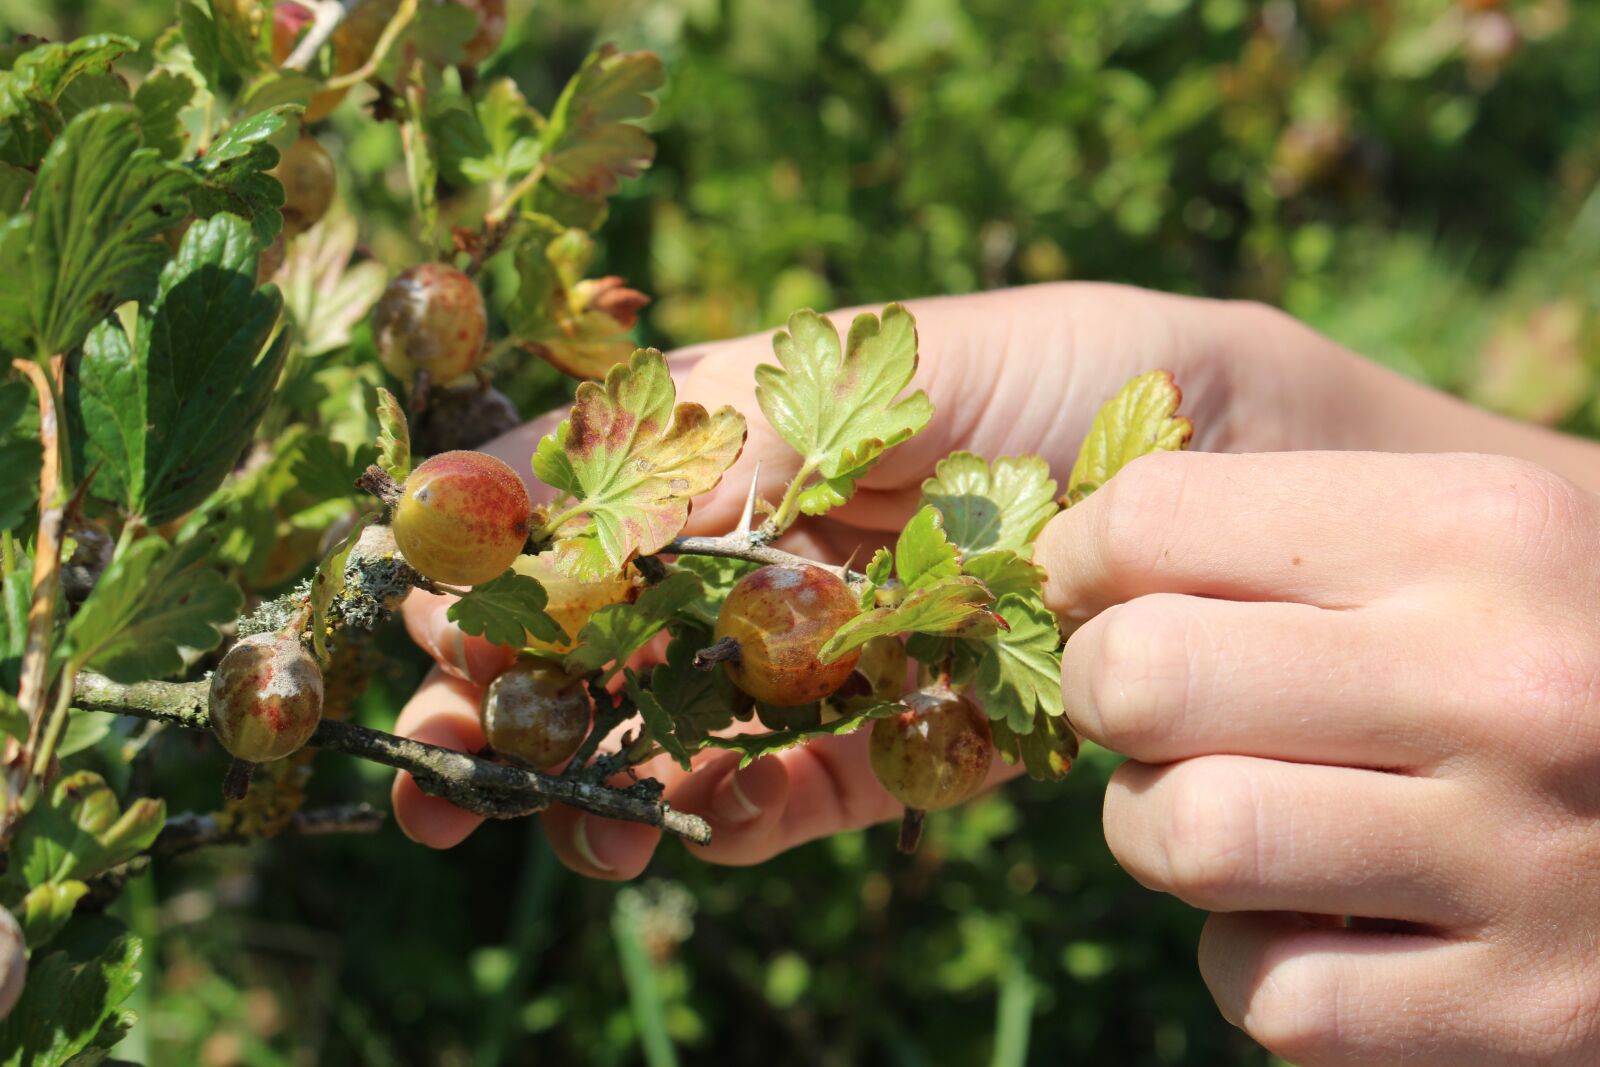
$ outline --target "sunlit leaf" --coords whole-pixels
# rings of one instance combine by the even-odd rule
[[[1070,474],[1064,504],[1075,503],[1108,481],[1118,470],[1138,457],[1154,452],[1180,450],[1188,444],[1193,430],[1191,420],[1175,414],[1183,396],[1169,371],[1157,370],[1133,379],[1097,412]]]

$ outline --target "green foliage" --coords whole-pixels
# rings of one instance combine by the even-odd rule
[[[1175,415],[1183,395],[1168,371],[1153,371],[1131,381],[1098,410],[1068,478],[1067,503],[1077,502],[1107,482],[1118,471],[1134,459],[1153,452],[1179,450],[1186,446],[1193,432],[1192,423],[1185,417]]]
[[[450,606],[447,614],[465,633],[483,636],[497,644],[519,647],[525,643],[525,633],[546,642],[561,643],[570,639],[562,627],[544,611],[548,601],[544,587],[534,578],[509,571],[495,579],[475,587]]]
[[[36,433],[37,421],[34,392],[24,380],[0,383],[0,530],[8,530],[17,525],[28,512],[37,498],[39,490],[37,475],[41,451]]]
[[[142,952],[141,941],[130,934],[113,932],[115,924],[107,920],[69,949],[34,954],[21,1000],[0,1027],[0,1063],[7,1067],[63,1067],[100,1062],[132,1025],[136,1017],[121,1008],[142,977],[136,969]]]
[[[115,321],[102,322],[86,342],[68,400],[87,440],[84,469],[97,469],[96,492],[154,523],[168,522],[200,504],[220,485],[250,441],[257,422],[265,412],[288,349],[287,338],[277,330],[282,302],[274,288],[255,289],[257,248],[248,226],[236,216],[222,215],[192,224],[175,256],[162,271],[154,301],[142,308],[134,337]]]
[[[1057,509],[1055,502],[1056,482],[1050,476],[1048,465],[1037,456],[1001,457],[991,465],[971,453],[957,452],[937,463],[934,476],[922,483],[923,501],[943,516],[946,534],[962,552],[968,554],[994,550],[1025,551]]]
[[[610,605],[597,610],[578,635],[579,646],[568,654],[565,661],[568,670],[586,672],[598,670],[608,664],[620,665],[703,595],[698,575],[687,571],[677,571],[643,591],[634,603]]]
[[[849,500],[856,483],[885,451],[923,429],[932,414],[931,404],[921,390],[901,398],[917,367],[917,338],[914,318],[899,305],[888,305],[881,318],[865,313],[853,321],[843,352],[833,323],[811,311],[799,311],[790,317],[787,332],[777,331],[772,344],[780,366],[763,365],[757,369],[757,400],[766,419],[804,461],[794,483],[801,489],[797,505],[805,514],[818,515]],[[821,479],[812,485],[806,479],[815,472]]]

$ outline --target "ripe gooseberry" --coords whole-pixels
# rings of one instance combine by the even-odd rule
[[[209,702],[212,728],[222,747],[238,760],[257,764],[286,757],[304,746],[320,723],[324,686],[320,667],[296,635],[263,633],[242,638],[222,659],[210,679]]]
[[[285,234],[291,238],[307,230],[323,218],[333,200],[336,183],[336,176],[332,157],[316,138],[302,134],[282,154],[278,165],[271,173],[284,187],[285,200],[281,209]]]
[[[486,689],[481,707],[481,719],[487,743],[498,753],[512,756],[544,771],[572,758],[589,732],[593,705],[582,681],[569,675],[560,666],[534,656],[523,655],[496,678]]]
[[[409,384],[420,370],[427,373],[433,384],[443,384],[472,370],[482,360],[487,324],[485,305],[476,283],[464,272],[448,264],[429,262],[413,267],[391,280],[374,309],[373,326],[380,360],[391,374]]]
[[[859,613],[859,604],[844,581],[830,572],[811,565],[767,565],[741,579],[730,592],[719,613],[714,634],[718,641],[737,641],[738,657],[727,661],[726,668],[735,685],[756,700],[778,706],[803,705],[829,696],[850,677],[860,656],[855,650],[828,664],[820,661],[818,653],[841,625]]]
[[[536,555],[520,555],[511,566],[515,572],[538,580],[545,590],[547,601],[545,610],[563,629],[570,640],[559,644],[542,641],[530,634],[525,635],[526,647],[552,652],[565,653],[575,647],[579,633],[595,612],[605,606],[632,601],[639,592],[632,569],[591,582],[584,582],[566,575],[555,564],[553,551]]]
[[[992,758],[992,737],[987,716],[972,700],[940,684],[907,694],[902,701],[905,710],[875,722],[869,744],[869,760],[876,779],[908,809],[931,812],[948,808],[970,797],[985,781]]]
[[[483,453],[454,451],[430,457],[409,474],[391,523],[395,542],[407,562],[425,577],[450,585],[477,585],[494,579],[514,564],[528,537],[532,506],[524,484],[505,462]]]

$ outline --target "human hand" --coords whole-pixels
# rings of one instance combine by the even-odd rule
[[[1407,446],[1379,433],[1390,420],[1375,399],[1419,390],[1361,361],[1278,313],[1260,307],[1168,296],[1115,286],[1071,284],[914,302],[924,354],[915,384],[928,391],[937,411],[927,430],[889,453],[848,505],[796,527],[786,546],[823,560],[863,558],[902,527],[937,459],[960,447],[991,457],[1022,452],[1041,453],[1059,474],[1068,470],[1094,410],[1128,378],[1158,366],[1174,370],[1197,428],[1196,447],[1223,450]],[[688,777],[666,762],[643,769],[665,783],[673,806],[705,815],[714,824],[714,843],[700,854],[724,862],[755,862],[810,838],[892,817],[898,809],[871,776],[865,756],[865,735],[827,739],[753,764],[736,775],[734,754],[707,753]],[[697,502],[689,533],[716,533],[733,526],[758,461],[763,493],[776,497],[799,460],[762,420],[754,398],[753,368],[772,359],[769,335],[692,349],[672,358],[681,396],[712,406],[730,403],[750,418],[750,437],[743,455],[717,491]],[[409,598],[405,615],[414,637],[444,665],[420,690],[401,717],[399,731],[426,741],[471,750],[484,743],[477,719],[478,689],[508,663],[512,652],[463,635],[444,617],[449,600],[418,593]],[[597,819],[560,807],[545,816],[555,851],[584,873],[627,879],[644,867],[659,835],[652,828]],[[453,846],[477,825],[478,818],[422,793],[402,774],[394,787],[397,818],[408,834],[435,847]],[[555,413],[487,447],[525,473],[534,444],[562,417]],[[833,315],[836,326],[847,327],[849,312]]]
[[[1600,912],[1592,906],[1600,858],[1600,620],[1600,498],[1526,461],[1479,455],[1408,456],[1348,453],[1225,456],[1179,453],[1145,456],[1045,529],[1035,553],[1050,575],[1045,599],[1065,619],[1084,622],[1066,642],[1063,669],[1066,714],[1083,735],[1131,758],[1114,773],[1104,804],[1105,835],[1115,856],[1138,881],[1212,912],[1200,943],[1200,969],[1225,1017],[1294,1064],[1591,1064],[1600,1059]]]

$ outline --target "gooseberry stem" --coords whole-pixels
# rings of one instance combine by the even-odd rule
[[[913,808],[907,808],[901,822],[898,840],[898,848],[901,853],[909,855],[915,853],[919,847],[926,815],[924,810]]]
[[[738,663],[741,659],[741,647],[739,641],[732,637],[723,637],[711,645],[696,652],[693,659],[693,665],[695,669],[703,671],[711,670],[717,664],[727,662]]]
[[[378,465],[371,465],[355,480],[356,487],[377,497],[388,507],[392,508],[398,503],[403,493],[403,487]]]

